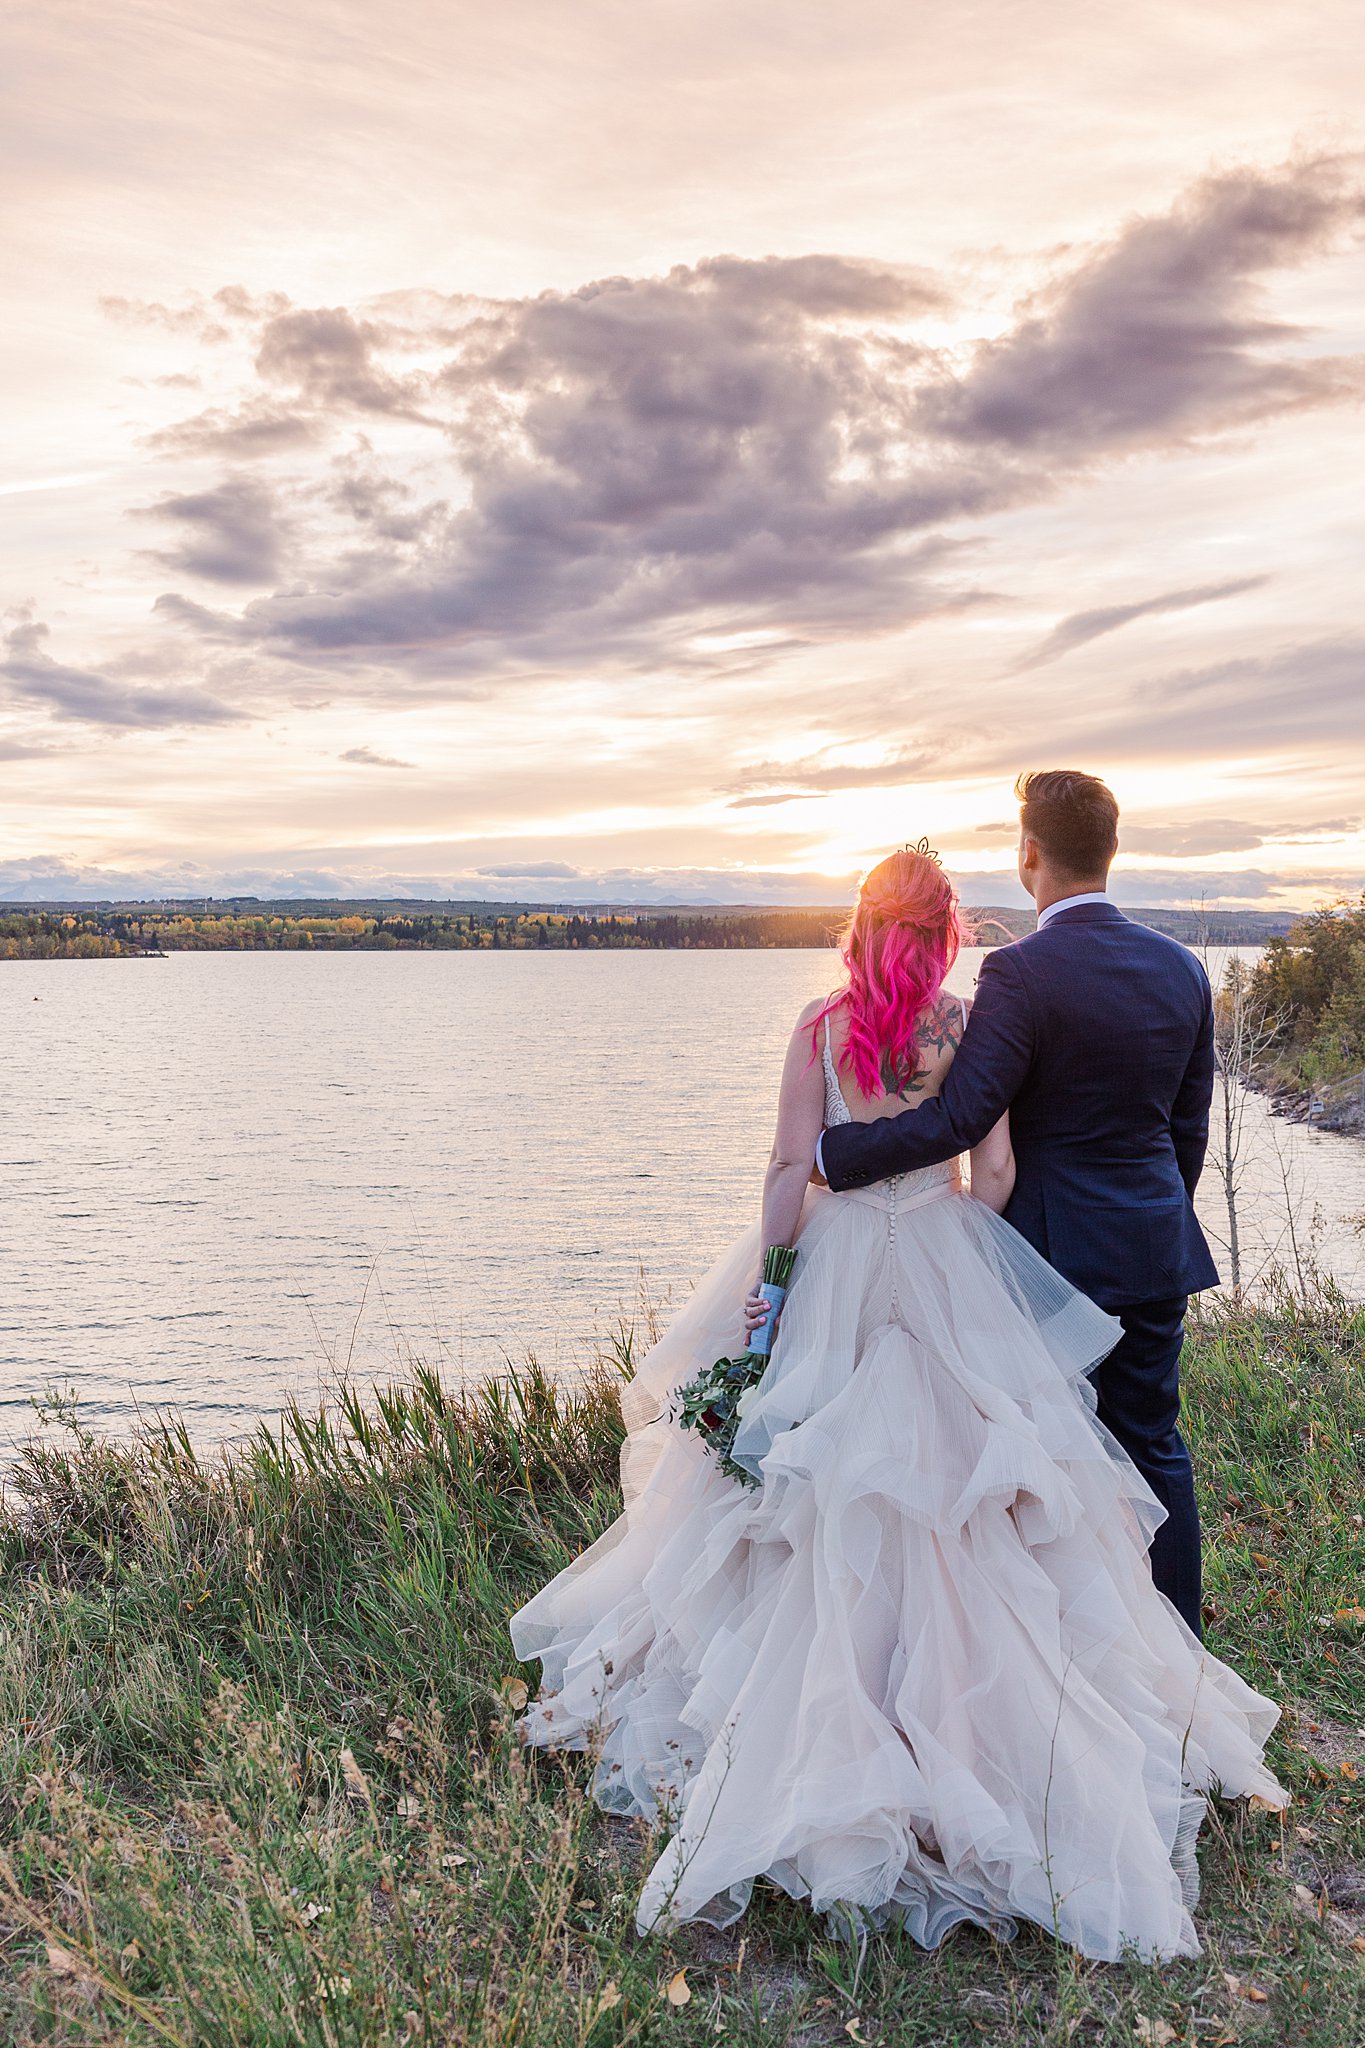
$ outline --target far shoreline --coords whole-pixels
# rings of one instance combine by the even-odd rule
[[[376,900],[208,898],[189,902],[0,904],[0,960],[162,958],[179,951],[326,953],[364,951],[822,950],[834,946],[847,911],[841,906],[616,905],[600,906],[473,902],[421,903]],[[1295,920],[1292,914],[1123,906],[1125,915],[1190,946],[1260,946],[1288,932]],[[1011,943],[1035,928],[1032,908],[964,905],[966,943],[988,949]]]

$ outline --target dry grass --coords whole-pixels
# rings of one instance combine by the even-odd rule
[[[616,1512],[617,1374],[607,1365],[566,1391],[535,1370],[474,1395],[454,1394],[424,1370],[366,1403],[350,1389],[320,1416],[297,1411],[221,1460],[200,1460],[181,1431],[152,1429],[120,1448],[56,1420],[34,1440],[10,1485],[0,1532],[0,2038],[7,2043],[363,2048],[376,2044],[776,2044],[1207,2043],[1344,2046],[1365,2036],[1365,1614],[1365,1390],[1365,1319],[1336,1299],[1279,1301],[1202,1321],[1189,1365],[1190,1412],[1209,1519],[1213,1643],[1266,1688],[1293,1702],[1274,1760],[1297,1794],[1291,1817],[1220,1809],[1204,1849],[1203,1957],[1165,1969],[1087,1964],[1032,1930],[1007,1949],[962,1931],[932,1958],[894,1937],[854,1950],[828,1943],[796,1905],[763,1886],[738,1928],[642,1942],[632,1932],[635,1889],[652,1845],[644,1827],[606,1820],[584,1795],[585,1761],[526,1757],[511,1737],[507,1693],[519,1678],[505,1641],[506,1615]]]

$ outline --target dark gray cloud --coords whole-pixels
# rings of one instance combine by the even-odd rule
[[[961,522],[1049,496],[1088,467],[1361,391],[1361,364],[1312,356],[1303,331],[1266,318],[1258,296],[1269,279],[1318,252],[1362,216],[1357,167],[1323,158],[1203,180],[1165,216],[1137,219],[1023,305],[1012,330],[957,365],[913,336],[915,321],[943,305],[942,289],[918,273],[845,257],[710,258],[654,278],[615,277],[506,303],[395,293],[367,313],[256,300],[232,287],[197,307],[205,331],[225,323],[252,340],[256,386],[233,410],[203,413],[158,435],[161,448],[239,454],[392,419],[438,430],[461,486],[418,508],[373,452],[343,472],[327,503],[352,523],[353,542],[323,537],[287,583],[209,630],[264,644],[283,657],[403,671],[419,687],[447,690],[460,677],[598,663],[654,674],[663,652],[675,668],[715,668],[734,658],[689,643],[761,627],[788,642],[892,630],[937,611],[988,600],[962,578]],[[1245,577],[1072,617],[1025,660],[1032,667],[1136,617],[1232,595]]]
[[[45,624],[26,618],[11,628],[4,638],[4,658],[0,660],[0,677],[9,683],[12,696],[43,705],[54,717],[74,719],[105,727],[144,728],[225,723],[241,715],[197,689],[135,689],[99,674],[61,664],[46,653],[44,645],[49,633]]]
[[[339,757],[342,761],[353,764],[393,769],[411,769],[415,764],[393,757],[383,755],[366,746],[358,746],[342,753]]]
[[[168,496],[138,511],[137,516],[178,524],[184,536],[176,547],[155,553],[156,561],[206,579],[227,584],[257,584],[273,582],[281,571],[285,531],[273,494],[265,485],[251,477],[231,475],[210,491]]]
[[[1255,575],[1184,589],[1123,605],[1095,608],[1064,617],[1039,645],[1014,665],[1013,673],[1021,673],[1045,665],[1083,644],[1116,630],[1138,618],[1191,609],[1207,603],[1222,600],[1265,585],[1271,579],[1266,575]]]
[[[396,339],[392,329],[375,321],[358,319],[345,308],[292,309],[276,313],[263,327],[255,360],[256,373],[267,383],[290,386],[300,399],[326,413],[349,412],[392,415],[440,424],[421,409],[420,402],[428,381],[422,376],[398,376],[380,366],[378,354]]]
[[[503,653],[554,659],[607,649],[650,651],[664,622],[772,619],[817,629],[837,622],[888,623],[943,602],[921,590],[947,549],[908,545],[917,529],[981,501],[976,481],[961,474],[910,475],[892,453],[906,419],[907,375],[926,353],[906,341],[848,326],[878,316],[908,318],[931,302],[923,280],[842,258],[743,261],[726,257],[644,281],[620,278],[472,313],[430,386],[428,409],[439,412],[472,492],[469,507],[450,510],[401,563],[386,548],[371,565],[359,561],[347,592],[293,591],[250,607],[245,628],[297,647],[342,651],[439,648],[457,665],[495,664]],[[411,398],[416,385],[376,385],[373,363],[381,332],[327,315],[274,323],[259,360],[318,405],[396,405]]]
[[[1164,217],[1133,220],[1111,244],[1037,296],[1011,334],[982,346],[964,375],[946,378],[922,397],[922,416],[932,431],[969,445],[1082,463],[1360,394],[1360,362],[1308,358],[1298,351],[1306,330],[1266,318],[1259,295],[1265,277],[1308,260],[1363,217],[1360,164],[1326,156],[1290,164],[1274,175],[1248,168],[1203,179]]]

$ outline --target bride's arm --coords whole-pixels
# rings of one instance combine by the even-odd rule
[[[805,1007],[792,1035],[786,1055],[779,1096],[776,1131],[764,1182],[762,1208],[761,1249],[772,1245],[787,1246],[793,1243],[824,1120],[824,1082],[821,1061],[812,1058],[811,1024],[824,1006],[818,999]]]
[[[1013,1191],[1016,1169],[1010,1133],[1009,1114],[1007,1110],[988,1134],[970,1153],[971,1193],[998,1214],[1003,1214]]]

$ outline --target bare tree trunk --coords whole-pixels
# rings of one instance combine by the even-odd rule
[[[1243,961],[1229,958],[1220,977],[1214,978],[1206,905],[1200,904],[1203,915],[1199,950],[1214,993],[1215,1052],[1222,1116],[1211,1125],[1210,1161],[1221,1185],[1227,1221],[1226,1250],[1231,1293],[1237,1302],[1242,1298],[1244,1281],[1239,1205],[1242,1180],[1247,1092],[1259,1065],[1277,1035],[1280,1019],[1269,1015],[1252,997],[1250,977]]]

